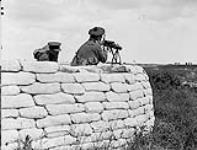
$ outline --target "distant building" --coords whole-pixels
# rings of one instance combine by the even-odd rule
[[[181,63],[179,62],[175,62],[174,65],[181,65]]]
[[[192,62],[186,62],[185,65],[187,66],[191,66],[192,64]]]

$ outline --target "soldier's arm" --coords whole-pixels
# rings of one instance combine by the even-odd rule
[[[96,52],[98,60],[102,62],[103,63],[105,63],[107,60],[107,55],[108,57],[107,52],[107,50],[103,49],[99,46],[96,47]]]

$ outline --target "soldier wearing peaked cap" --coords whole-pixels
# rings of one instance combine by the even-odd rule
[[[88,40],[79,48],[71,63],[71,66],[89,65],[96,65],[100,62],[105,63],[107,60],[107,50],[102,49],[101,45],[102,41],[105,37],[105,31],[103,28],[99,27],[95,27],[91,29],[90,29],[88,33],[90,36]]]
[[[61,43],[57,42],[47,42],[49,43],[45,46],[39,49],[37,49],[33,52],[34,58],[38,60],[39,61],[58,61],[58,58],[59,52],[62,50],[60,49]]]

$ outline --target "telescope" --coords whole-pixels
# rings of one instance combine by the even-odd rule
[[[122,47],[118,44],[113,41],[108,40],[104,40],[102,44],[104,47],[105,48],[110,52],[112,53],[112,59],[111,64],[122,64],[121,57],[119,51],[122,50]]]

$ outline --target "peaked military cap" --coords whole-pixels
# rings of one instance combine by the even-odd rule
[[[50,48],[54,50],[60,51],[61,49],[60,50],[61,43],[59,42],[48,42],[49,49]]]
[[[102,36],[105,32],[104,28],[100,27],[95,27],[91,29],[90,29],[88,33],[90,34],[88,35],[98,36]]]

